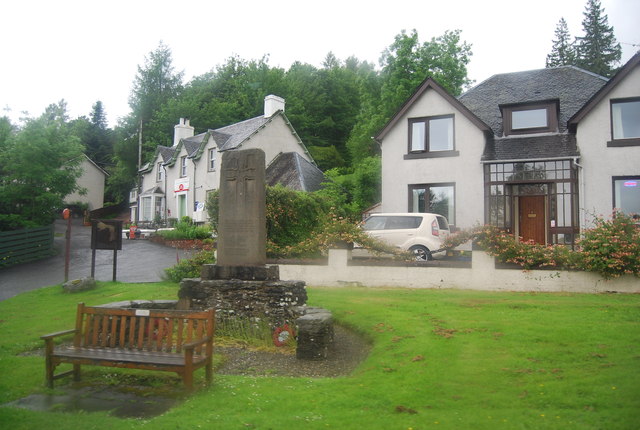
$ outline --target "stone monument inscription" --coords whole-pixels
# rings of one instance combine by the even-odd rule
[[[266,264],[266,226],[265,203],[266,196],[265,185],[265,153],[259,149],[242,150],[225,152],[222,158],[221,178],[219,199],[218,250],[217,266],[261,266]]]

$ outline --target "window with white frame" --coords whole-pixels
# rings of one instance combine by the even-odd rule
[[[623,212],[630,215],[636,214],[640,215],[640,176],[629,176],[625,177],[613,177],[613,207]]]
[[[633,98],[635,99],[611,100],[611,106],[612,136],[612,140],[635,139],[640,139],[640,98]]]
[[[211,148],[210,150],[209,148],[208,165],[208,169],[209,171],[213,171],[215,170],[216,158],[217,155],[216,148]]]
[[[182,156],[180,162],[180,176],[183,177],[187,176],[187,158],[186,156]]]
[[[159,182],[163,180],[164,178],[164,169],[161,162],[158,162],[157,165],[157,181]]]

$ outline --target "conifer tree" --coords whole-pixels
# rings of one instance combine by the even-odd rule
[[[577,65],[585,69],[603,76],[610,77],[615,71],[615,65],[621,60],[621,48],[615,37],[613,27],[608,25],[608,18],[601,6],[600,0],[587,0],[587,4],[583,13],[584,17],[582,24],[584,33],[584,37],[578,37],[576,49],[577,56],[576,61]]]
[[[554,39],[551,53],[547,55],[546,62],[546,68],[570,65],[575,65],[575,47],[572,41],[569,33],[568,26],[564,18],[561,18],[556,26],[555,35],[555,39]]]

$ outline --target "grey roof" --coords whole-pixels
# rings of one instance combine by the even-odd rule
[[[561,67],[495,75],[461,95],[458,99],[493,130],[494,138],[487,141],[482,160],[512,160],[579,156],[575,136],[568,135],[567,122],[607,82],[606,78],[572,66]],[[548,133],[503,137],[503,128],[501,106],[525,103],[543,102],[558,101],[558,133]]]
[[[198,150],[208,134],[206,132],[191,137],[182,139],[184,145],[187,152],[188,156],[192,157]]]
[[[280,184],[286,187],[294,190],[311,192],[316,191],[322,188],[322,183],[326,181],[325,177],[321,170],[297,153],[293,152],[279,154],[267,167],[265,177],[267,185],[273,186]]]
[[[562,133],[549,133],[536,136],[532,135],[522,136],[515,136],[507,138],[496,138],[487,142],[483,156],[483,160],[513,160],[555,158],[562,157],[572,157],[579,156],[575,136],[574,134]]]
[[[567,121],[607,82],[606,78],[573,66],[564,67],[551,68],[495,75],[469,90],[460,96],[459,100],[484,122],[491,127],[496,136],[502,136],[502,119],[500,106],[504,105],[542,101],[559,100],[559,131],[564,132],[567,128]]]
[[[160,146],[160,144],[157,148],[161,156],[164,163],[168,162],[174,155],[175,151],[175,147],[172,147]]]
[[[240,144],[266,124],[273,117],[267,118],[260,116],[214,130],[212,131],[217,134],[214,135],[219,151],[223,151],[237,148]],[[221,137],[228,136],[222,144],[216,139],[216,135]]]

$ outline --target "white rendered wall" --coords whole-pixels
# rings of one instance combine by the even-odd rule
[[[468,228],[484,221],[484,194],[482,166],[480,162],[484,147],[485,138],[482,132],[458,110],[454,109],[450,103],[433,90],[429,89],[416,101],[408,112],[398,121],[396,125],[385,137],[382,144],[382,212],[407,212],[409,201],[408,184],[455,183],[455,224],[457,228]],[[435,158],[403,159],[408,151],[408,119],[412,118],[454,114],[455,151],[459,151],[459,156]]]
[[[279,265],[280,278],[284,280],[304,280],[311,286],[341,287],[346,286],[420,288],[438,289],[442,288],[496,291],[598,293],[609,292],[640,293],[640,278],[629,275],[614,280],[605,280],[595,273],[574,271],[538,270],[525,271],[514,269],[496,269],[494,259],[481,251],[472,251],[472,268],[423,267],[372,265],[360,266],[350,264],[350,250],[329,250],[329,265],[297,265],[283,264]]]
[[[82,175],[77,181],[78,186],[86,189],[87,193],[83,196],[76,192],[65,197],[64,201],[67,203],[79,202],[87,203],[90,211],[104,207],[105,174],[95,165],[84,156],[81,164],[83,171]]]
[[[611,123],[610,100],[618,98],[640,97],[640,67],[636,67],[632,72],[609,93],[578,125],[576,137],[581,156],[580,163],[584,167],[583,176],[584,180],[583,187],[584,194],[581,205],[581,211],[586,217],[588,228],[593,214],[606,217],[611,215],[613,207],[613,199],[612,176],[625,176],[640,175],[640,146],[620,147],[607,147],[607,142],[612,141]]]

